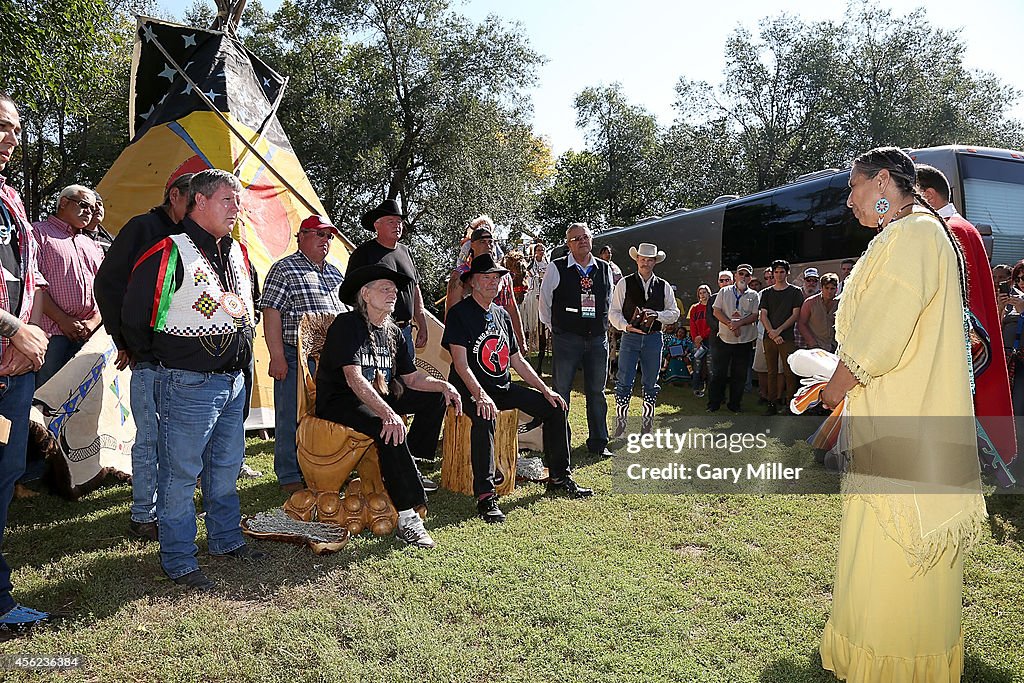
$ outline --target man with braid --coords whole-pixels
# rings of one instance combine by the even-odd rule
[[[637,247],[630,247],[629,254],[637,263],[637,272],[623,278],[614,286],[608,320],[617,329],[623,332],[619,350],[618,373],[615,389],[616,401],[616,427],[613,438],[619,438],[625,433],[627,413],[638,365],[642,371],[643,393],[642,434],[652,433],[656,398],[660,388],[657,383],[662,356],[663,339],[661,327],[679,319],[679,310],[670,284],[654,274],[655,265],[665,259],[666,255],[653,244],[642,243]]]
[[[48,342],[45,332],[29,321],[33,319],[35,287],[43,282],[37,270],[35,245],[24,207],[18,193],[6,183],[6,179],[0,174],[0,265],[4,271],[0,282],[0,415],[11,423],[6,443],[0,444],[0,546],[15,485],[25,469],[29,414],[35,386],[35,371],[39,370],[44,360]],[[12,597],[11,569],[0,553],[0,625],[10,629],[22,628],[46,619],[47,613],[17,604]],[[0,91],[0,173],[5,168],[19,142],[21,128],[19,114],[12,99]]]

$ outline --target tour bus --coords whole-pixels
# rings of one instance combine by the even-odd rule
[[[668,254],[656,273],[677,287],[677,296],[686,307],[696,300],[696,286],[706,282],[716,292],[718,270],[735,268],[740,263],[753,264],[757,278],[773,259],[782,258],[792,263],[790,282],[801,285],[804,268],[815,266],[821,274],[839,271],[840,261],[861,256],[875,231],[860,225],[846,205],[850,170],[829,169],[802,176],[792,183],[743,197],[727,196],[695,210],[680,209],[633,225],[604,232],[594,237],[594,253],[607,244],[613,248],[613,259],[627,275],[636,269],[628,254],[628,247],[650,241]],[[951,183],[953,205],[982,232],[992,262],[1012,264],[1024,257],[1024,153],[983,147],[947,146],[908,151],[915,160],[941,169]]]

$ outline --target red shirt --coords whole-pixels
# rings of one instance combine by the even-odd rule
[[[707,312],[707,308],[706,304],[696,303],[690,307],[688,315],[690,326],[690,336],[694,339],[699,336],[702,337],[702,345],[711,335],[711,331],[706,319]]]

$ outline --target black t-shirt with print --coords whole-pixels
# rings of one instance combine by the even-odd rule
[[[5,271],[2,275],[6,281],[9,304],[8,309],[14,316],[18,316],[21,302],[23,284],[21,279],[20,266],[20,245],[19,245],[16,219],[0,201],[0,263]]]
[[[492,303],[486,310],[471,297],[467,297],[449,310],[441,343],[449,352],[452,345],[466,348],[468,366],[486,392],[507,390],[511,381],[509,370],[510,359],[519,351],[508,312]],[[470,395],[464,383],[452,363],[448,380],[465,396]]]
[[[317,367],[316,387],[317,415],[333,414],[340,410],[355,408],[361,402],[349,386],[343,371],[344,366],[359,365],[364,378],[372,384],[378,371],[384,375],[385,382],[415,372],[415,366],[407,346],[400,337],[398,329],[391,325],[391,331],[375,327],[371,328],[359,312],[351,311],[337,316],[328,331]]]

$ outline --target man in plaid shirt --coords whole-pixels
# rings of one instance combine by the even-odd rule
[[[337,314],[349,309],[339,300],[339,288],[344,278],[340,270],[326,260],[333,238],[341,234],[327,218],[313,215],[303,221],[297,234],[298,250],[273,264],[267,275],[260,301],[263,312],[264,334],[270,354],[269,374],[274,380],[275,426],[275,472],[282,490],[289,494],[303,488],[296,452],[298,354],[297,350],[299,321],[306,313]]]

